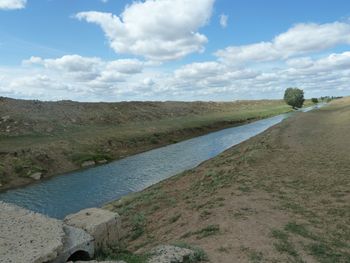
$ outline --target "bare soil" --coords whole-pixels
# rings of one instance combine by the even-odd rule
[[[124,233],[123,243],[124,248],[140,254],[159,244],[187,244],[205,249],[210,262],[230,263],[235,262],[329,262],[350,263],[350,98],[333,101],[329,106],[307,113],[299,113],[259,135],[188,171],[157,184],[141,192],[111,203],[105,207],[121,214]]]

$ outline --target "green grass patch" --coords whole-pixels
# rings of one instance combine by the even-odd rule
[[[299,255],[293,244],[289,239],[289,237],[287,233],[283,231],[275,229],[273,230],[272,231],[272,237],[273,237],[278,241],[274,243],[274,245],[276,250],[281,253],[286,254],[292,258],[294,263],[302,263],[304,262]]]
[[[127,250],[122,249],[118,248],[106,248],[108,249],[101,250],[96,252],[95,259],[99,261],[104,261],[111,260],[118,261],[118,260],[127,262],[128,263],[147,263],[147,262],[150,257],[150,255],[146,254],[135,254]]]
[[[251,251],[249,255],[249,258],[251,262],[256,263],[261,262],[263,259],[263,254],[262,252],[252,251]]]
[[[303,237],[313,239],[317,239],[317,237],[313,235],[308,231],[304,225],[298,224],[295,222],[290,222],[284,227],[285,231],[286,231],[290,232],[294,234],[299,235]]]
[[[218,234],[220,232],[220,228],[219,225],[208,225],[208,226],[201,229],[193,232],[191,231],[187,232],[180,237],[183,238],[187,238],[191,236],[195,235],[197,239],[201,239],[206,237]]]
[[[307,247],[309,250],[310,254],[314,256],[319,262],[324,263],[346,263],[350,262],[350,253],[343,252],[343,253],[338,252],[334,251],[331,247],[323,243],[313,243]]]
[[[215,235],[219,233],[220,229],[219,225],[210,225],[208,226],[203,228],[199,230],[192,233],[192,235],[196,235],[196,238],[200,239],[203,238],[210,236]]]
[[[135,240],[144,234],[144,229],[146,224],[146,220],[144,215],[140,213],[141,214],[136,214],[132,219],[132,230],[131,239],[134,240]]]

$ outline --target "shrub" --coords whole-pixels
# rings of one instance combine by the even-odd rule
[[[319,102],[317,98],[312,98],[311,101],[315,104],[317,104]]]

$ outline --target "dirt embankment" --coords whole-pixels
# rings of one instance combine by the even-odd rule
[[[157,147],[200,135],[215,130],[289,111],[290,107],[286,106],[283,101],[273,100],[225,102],[124,102],[114,103],[82,103],[70,101],[49,102],[18,100],[0,97],[0,190],[23,185],[51,176],[81,168],[83,164],[103,163]]]
[[[211,262],[229,263],[236,262],[332,262],[343,263],[350,262],[350,98],[333,102],[323,109],[307,113],[300,113],[284,122],[204,163],[198,167],[160,183],[144,191],[107,205],[106,207],[121,214],[125,233],[124,244],[126,248],[139,254],[157,244],[174,243],[185,243],[203,248],[207,253]]]

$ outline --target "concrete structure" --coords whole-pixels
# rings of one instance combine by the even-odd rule
[[[100,209],[93,209],[88,212],[78,213],[76,216],[72,215],[68,223],[75,222],[69,225],[60,220],[49,218],[41,214],[32,212],[14,205],[0,202],[0,263],[39,263],[48,262],[57,263],[71,261],[86,260],[93,258],[95,246],[95,238],[98,242],[98,246],[106,245],[110,242],[116,242],[115,238],[119,237],[119,216],[114,213]],[[79,219],[83,223],[84,229],[73,226],[78,226],[77,220]],[[89,232],[94,233],[94,237],[88,233]],[[116,228],[112,228],[114,223]],[[96,219],[92,218],[96,215]],[[102,236],[106,233],[106,237]]]
[[[83,210],[75,214],[66,217],[64,221],[49,218],[41,214],[32,212],[14,205],[0,202],[0,263],[48,263],[79,262],[79,260],[88,260],[94,257],[94,248],[101,248],[107,245],[112,245],[117,243],[120,237],[120,222],[118,214],[103,209],[93,208]],[[166,245],[162,245],[155,248],[150,252],[151,256],[148,263],[175,263],[188,262],[194,255],[194,251],[189,249]],[[122,261],[106,261],[103,263],[126,263]],[[99,263],[96,261],[88,261],[92,263]]]
[[[34,213],[19,207],[0,202],[0,258],[2,263],[23,263],[29,262],[38,263],[50,261],[55,259],[63,248],[65,233],[63,227],[63,223],[57,220],[48,218],[40,214]]]
[[[65,218],[64,221],[67,225],[83,229],[88,233],[94,238],[96,248],[98,249],[103,247],[109,244],[115,244],[119,241],[120,237],[120,218],[118,214],[103,209],[95,208],[88,208],[90,209],[85,209],[75,214],[70,215]]]
[[[57,263],[66,262],[70,260],[88,260],[94,256],[94,241],[93,237],[81,229],[68,226],[64,225],[64,230],[66,234],[64,240],[63,248],[59,252],[56,258],[51,263]]]

